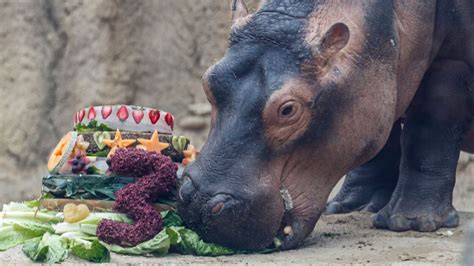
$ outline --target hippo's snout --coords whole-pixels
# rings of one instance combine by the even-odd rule
[[[198,166],[199,160],[187,168],[180,182],[180,187],[178,193],[178,212],[187,226],[194,230],[207,242],[219,244],[235,249],[254,250],[262,249],[271,244],[280,226],[284,210],[281,197],[277,190],[266,184],[257,184],[253,186],[242,185],[230,188],[230,184],[222,183],[216,180],[225,180],[211,174]]]
[[[202,214],[206,216],[213,215],[211,216],[223,215],[226,213],[230,214],[235,213],[235,209],[241,208],[243,204],[242,201],[236,199],[230,195],[224,194],[217,194],[217,195],[210,197],[205,205],[206,206],[200,210],[207,212]],[[196,188],[190,178],[186,176],[182,182],[179,191],[179,198],[182,205],[186,206],[190,204],[192,200],[192,196],[197,192]]]

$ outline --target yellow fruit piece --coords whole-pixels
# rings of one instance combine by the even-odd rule
[[[85,219],[89,216],[90,212],[89,208],[85,204],[81,204],[77,205],[73,203],[69,203],[64,206],[63,212],[64,216],[64,221],[68,223],[76,223]]]

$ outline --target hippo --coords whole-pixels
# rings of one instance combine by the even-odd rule
[[[474,128],[472,124],[474,113],[474,2],[469,0],[432,0],[422,1],[400,0],[368,1],[274,0],[262,1],[256,12],[250,15],[243,0],[234,0],[231,4],[233,21],[227,54],[203,75],[203,88],[212,107],[210,132],[199,156],[184,172],[178,193],[178,211],[187,225],[198,232],[204,240],[237,249],[258,250],[271,245],[276,237],[282,241],[281,249],[291,249],[301,245],[323,213],[343,213],[362,210],[374,212],[373,223],[375,227],[396,231],[410,230],[431,232],[443,227],[456,227],[459,223],[459,217],[452,203],[452,194],[455,183],[457,162],[461,151],[474,152]],[[330,192],[344,175],[345,181],[339,193],[328,203]]]

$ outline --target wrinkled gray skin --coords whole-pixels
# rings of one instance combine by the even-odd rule
[[[399,231],[409,230],[430,231],[459,225],[459,218],[451,203],[456,165],[461,150],[474,151],[474,132],[471,121],[474,114],[474,2],[468,0],[410,1],[362,1],[270,0],[263,2],[256,14],[248,15],[242,0],[233,1],[234,21],[227,55],[204,75],[204,89],[213,108],[212,125],[208,140],[197,160],[186,169],[179,192],[178,210],[188,226],[198,231],[205,240],[240,249],[256,250],[270,245],[276,235],[283,239],[283,249],[298,247],[311,231],[325,208],[330,191],[342,176],[349,173],[343,189],[328,206],[328,212],[335,213],[364,209],[375,212],[374,223],[376,227]]]

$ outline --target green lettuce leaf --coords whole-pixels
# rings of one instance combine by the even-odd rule
[[[87,218],[79,222],[79,224],[89,224],[98,225],[102,219],[106,219],[120,222],[125,223],[131,224],[133,221],[124,214],[118,213],[91,213]]]
[[[183,226],[183,222],[182,220],[175,212],[171,211],[164,211],[160,213],[163,218],[164,223],[165,227],[169,227],[173,226],[178,227]]]
[[[30,258],[34,261],[49,263],[56,263],[64,261],[68,257],[67,241],[58,235],[51,234],[49,233],[45,233],[42,238],[36,238],[26,241],[23,247],[23,252]]]
[[[191,230],[183,227],[171,227],[167,229],[168,234],[173,236],[171,238],[175,244],[174,247],[180,254],[185,254],[201,256],[219,256],[230,255],[238,253],[238,252],[232,249],[221,246],[216,244],[208,243],[204,242],[198,234]],[[176,235],[178,235],[178,239],[172,239]]]
[[[89,235],[95,236],[96,234],[97,225],[93,224],[78,224],[80,223],[72,224],[68,223],[64,222],[65,223],[60,223],[53,226],[55,235],[56,234],[61,235],[65,233],[72,232],[81,232],[86,234]]]
[[[75,130],[79,133],[89,132],[102,131],[114,131],[114,130],[105,124],[99,123],[95,120],[93,120],[86,124],[80,123],[75,126]]]
[[[157,255],[163,255],[168,253],[170,246],[170,239],[168,235],[165,230],[163,230],[152,239],[133,247],[123,247],[116,245],[112,245],[101,242],[101,244],[105,246],[109,251],[120,254],[127,255],[150,255],[148,254]]]
[[[38,235],[37,234],[33,234],[29,231],[19,231],[15,230],[13,226],[4,226],[0,228],[0,251],[4,251],[14,247],[18,245],[22,244],[26,241],[33,238],[38,237]]]
[[[95,240],[94,240],[90,246],[84,245],[84,244],[72,246],[71,251],[72,254],[78,257],[86,260],[91,262],[100,263],[106,263],[110,262],[110,253],[108,249],[99,243],[99,241]]]
[[[2,222],[5,224],[11,224],[16,231],[21,232],[22,232],[36,236],[40,236],[47,232],[54,232],[54,230],[50,223],[42,223],[25,220],[19,219],[6,219]]]
[[[41,249],[37,249],[39,248],[39,244],[41,241],[42,237],[38,237],[29,240],[25,242],[22,249],[23,251],[31,260],[36,261],[42,261],[46,258],[46,254],[48,251],[48,247],[44,245]]]
[[[31,212],[36,210],[32,204],[22,203],[15,202],[11,202],[8,204],[4,204],[2,210],[4,212]]]

